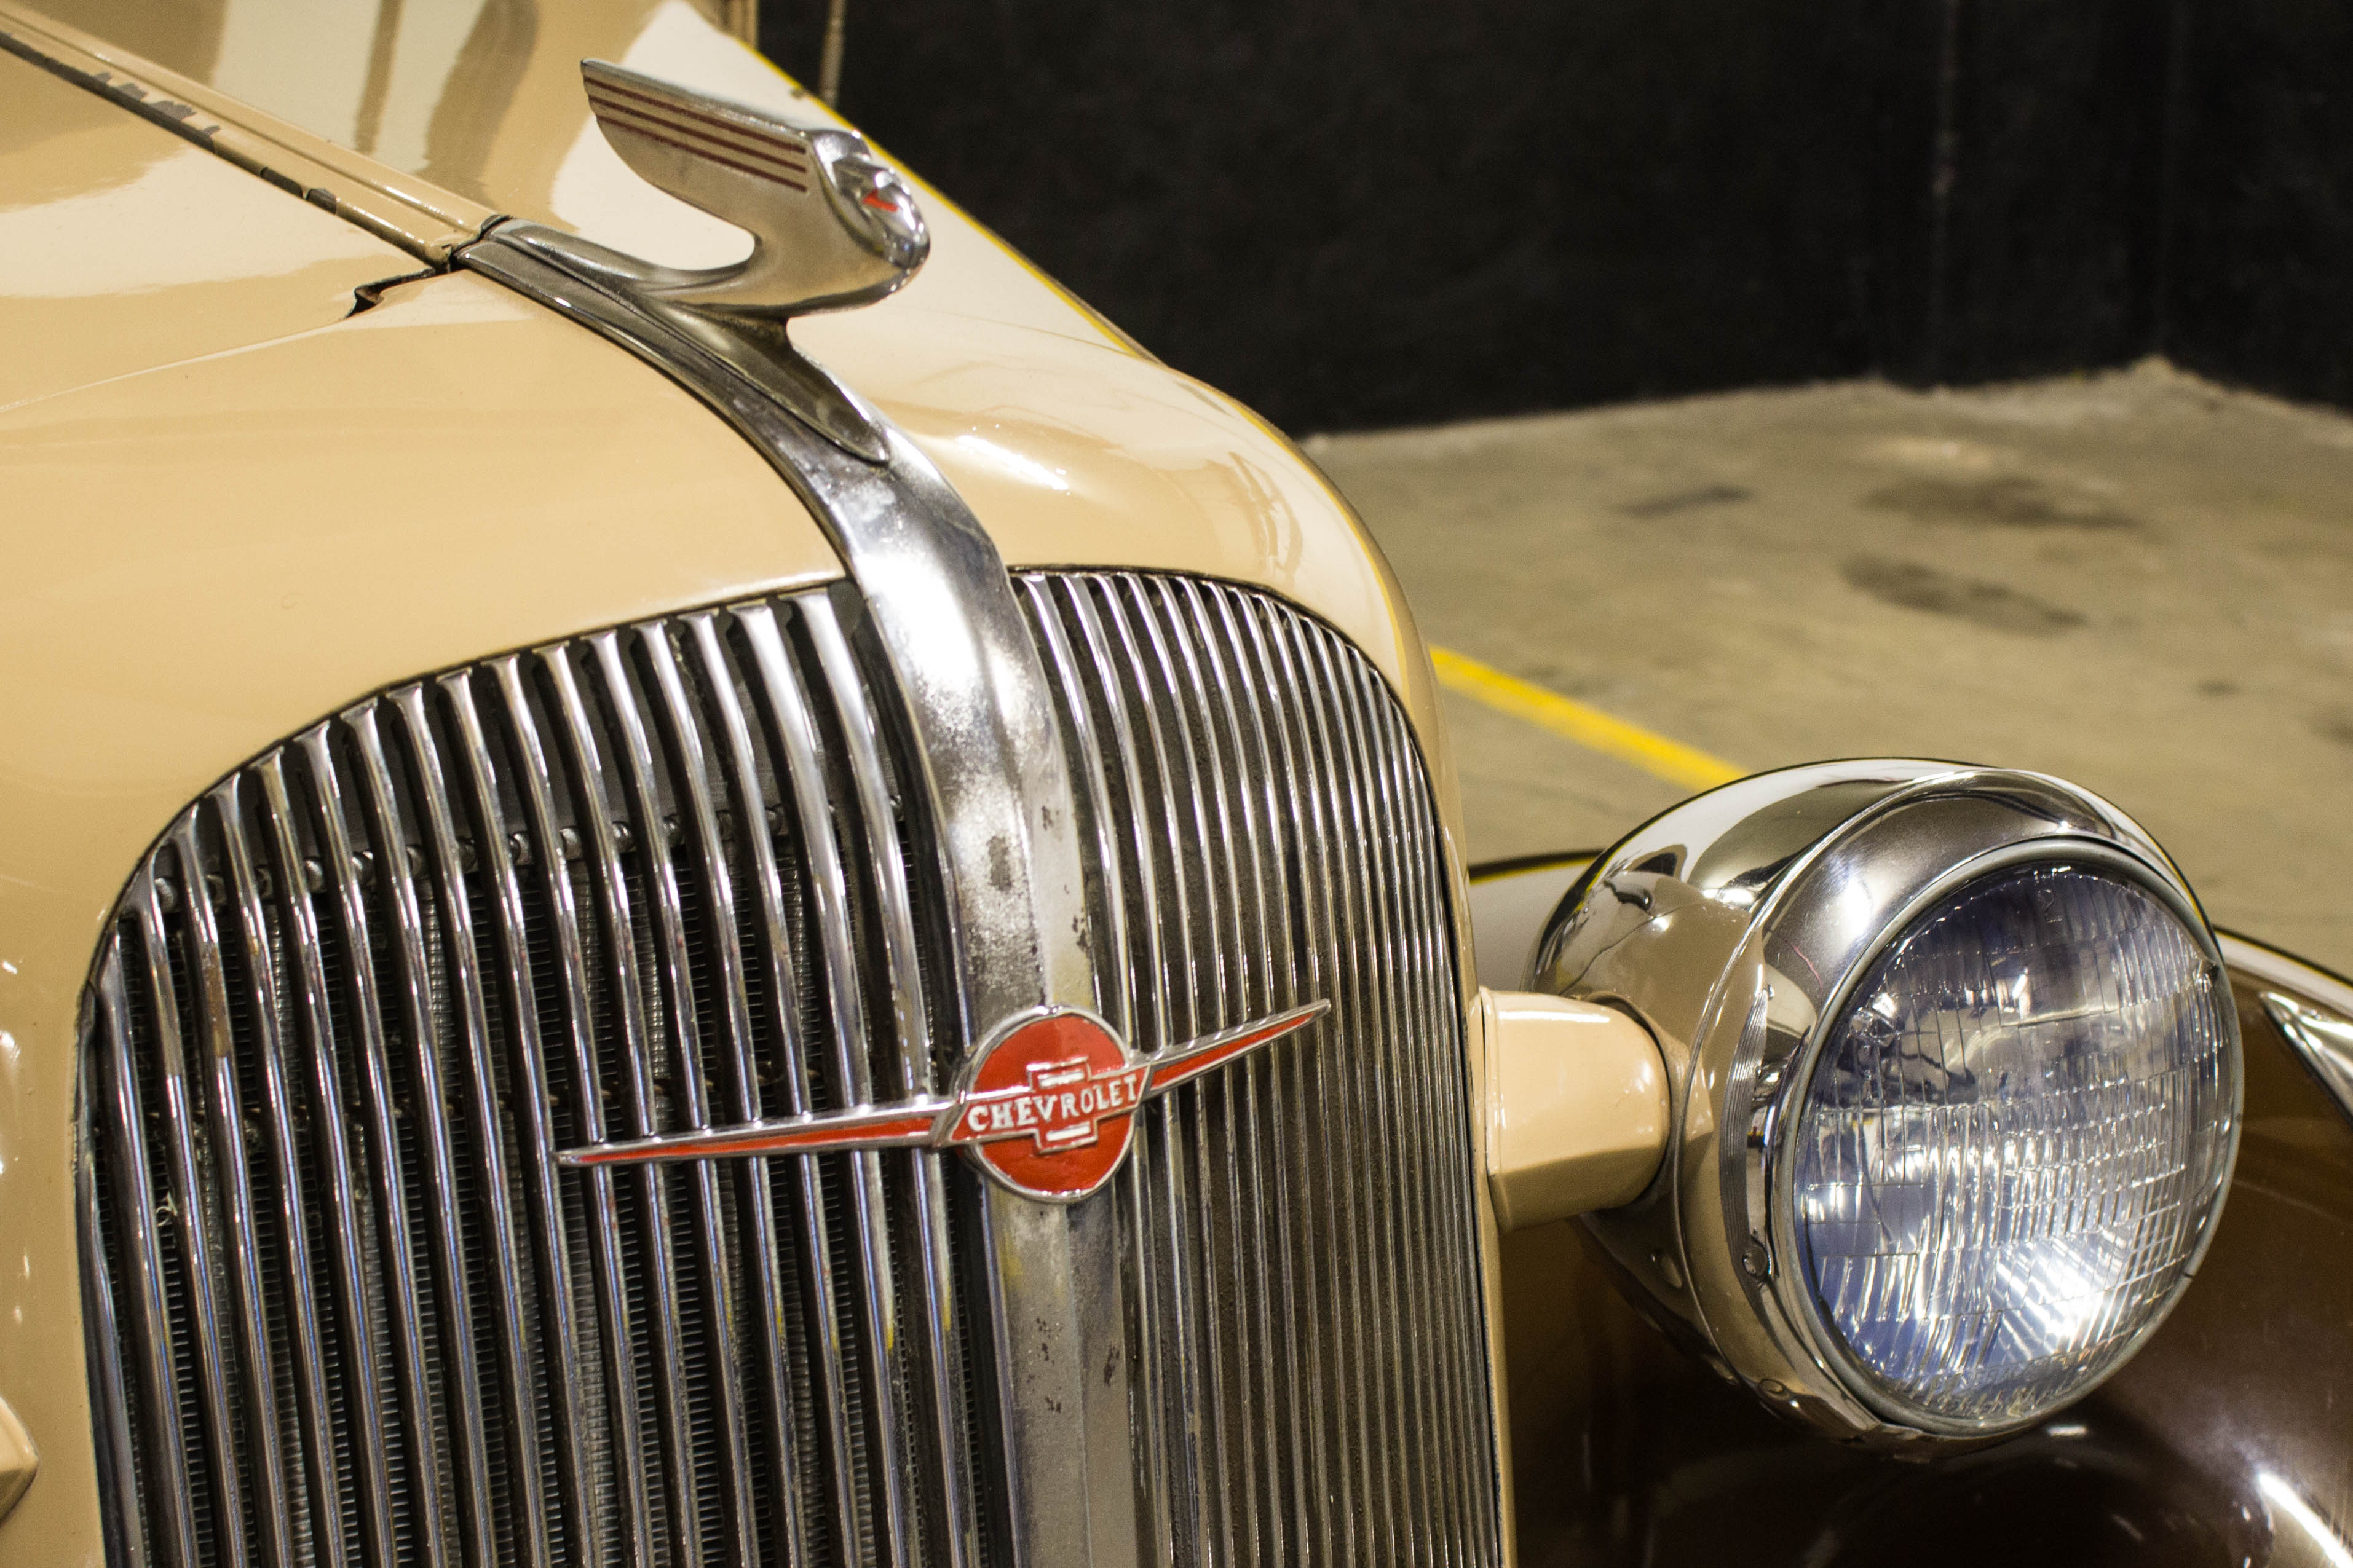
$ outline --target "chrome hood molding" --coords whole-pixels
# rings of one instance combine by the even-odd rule
[[[508,224],[453,258],[569,316],[663,371],[735,426],[797,492],[831,539],[860,595],[907,721],[939,836],[966,1043],[1032,1010],[1092,1007],[1095,993],[1075,797],[1041,663],[996,545],[928,458],[792,348],[776,322],[737,322],[665,302],[645,270],[605,264],[554,231]],[[1041,1563],[1118,1562],[1134,1556],[1133,1526],[1103,1540],[1086,1505],[1099,1470],[1116,1496],[1128,1485],[1126,1387],[1082,1371],[1115,1362],[1116,1312],[1083,1297],[1082,1282],[1117,1279],[1116,1236],[1103,1205],[1048,1209],[994,1187],[987,1197],[1003,1309],[997,1314],[999,1375],[1025,1397],[1001,1400],[1016,1535]]]

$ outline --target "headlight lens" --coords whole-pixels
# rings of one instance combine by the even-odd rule
[[[2226,1181],[2233,1128],[2232,1017],[2218,975],[2184,922],[2151,891],[2106,870],[2044,864],[1995,873],[1960,888],[1913,921],[1871,967],[1825,1039],[1799,1107],[1789,1201],[1801,1262],[1820,1315],[1874,1398],[1900,1418],[2009,1427],[2063,1405],[2113,1368],[2165,1308],[2196,1257]]]

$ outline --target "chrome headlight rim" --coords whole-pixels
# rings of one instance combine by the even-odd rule
[[[1814,1075],[1862,986],[1875,974],[1882,959],[1903,944],[1928,918],[1977,886],[2023,869],[2078,868],[2126,883],[2154,897],[2182,925],[2204,959],[2210,984],[2228,988],[2220,943],[2189,889],[2172,868],[2122,843],[2072,834],[2017,842],[1966,858],[1898,906],[1831,993],[1810,1036],[1772,1095],[1759,1098],[1749,1137],[1740,1142],[1746,1187],[1767,1195],[1763,1226],[1772,1252],[1767,1281],[1812,1363],[1887,1428],[1933,1438],[1981,1441],[2007,1436],[2048,1417],[2048,1409],[2026,1417],[1956,1418],[1905,1403],[1888,1394],[1830,1321],[1820,1294],[1812,1286],[1795,1209],[1797,1156]],[[2126,1365],[2163,1322],[2191,1281],[2211,1245],[2223,1205],[2219,1198],[2204,1214],[2179,1274],[2137,1330],[2107,1352],[2106,1366],[2051,1406],[2061,1408],[2090,1394]],[[2235,1049],[2226,1054],[2228,1117],[2218,1164],[2225,1194],[2237,1151],[2243,1091],[2242,1058]]]
[[[1670,1145],[1652,1189],[1628,1207],[1586,1217],[1597,1239],[1720,1371],[1769,1404],[1838,1438],[1883,1447],[1967,1447],[2000,1438],[2032,1421],[1948,1419],[1882,1397],[1820,1314],[1788,1205],[1776,1197],[1802,1116],[1805,1086],[1853,990],[1918,917],[1976,879],[2019,865],[2076,862],[2148,889],[2188,930],[2211,973],[2221,976],[2220,944],[2188,884],[2151,835],[2097,795],[2046,774],[1912,759],[1858,759],[1762,773],[1690,799],[1641,826],[1597,860],[1548,922],[1536,953],[1536,988],[1624,1006],[1650,1026],[1668,1063],[1672,1100]],[[2215,1201],[2178,1286],[2099,1376],[2068,1394],[2071,1403],[2122,1365],[2168,1312],[2210,1243],[2222,1205]],[[2226,1144],[2217,1167],[2223,1189],[2235,1159],[2242,1089],[2235,1018],[2224,984],[2221,1006],[2229,1029]]]

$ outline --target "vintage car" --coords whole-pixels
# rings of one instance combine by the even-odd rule
[[[1933,761],[1842,762],[1746,778],[1679,805],[1606,851],[1469,868],[1430,662],[1396,584],[1342,500],[1276,431],[1145,352],[892,162],[689,0],[388,0],[371,9],[218,0],[0,0],[0,1563],[52,1565],[1029,1564],[2352,1561],[2353,989],[2210,925],[2173,863],[2121,810],[2053,778]]]

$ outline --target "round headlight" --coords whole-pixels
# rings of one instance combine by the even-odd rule
[[[1814,1059],[1791,1130],[1788,1205],[1796,1254],[1823,1328],[1874,1403],[1897,1419],[2005,1426],[2041,1419],[2105,1373],[2173,1297],[2221,1190],[2229,1148],[2231,1005],[2185,923],[2147,889],[2107,871],[2062,863],[2022,866],[1982,878],[1951,893],[1901,931],[1854,987]]]
[[[2237,1025],[2215,938],[2177,869],[2142,829],[2094,795],[2047,777],[1925,763],[1838,763],[1758,776],[1694,799],[1647,824],[1599,859],[1556,912],[1537,949],[1538,985],[1631,1010],[1658,1037],[1672,1091],[1671,1142],[1651,1190],[1630,1206],[1587,1218],[1598,1238],[1711,1363],[1780,1409],[1841,1436],[1894,1445],[1997,1436],[2040,1421],[2119,1367],[2172,1307],[2211,1237],[2236,1149],[2241,1084]]]

